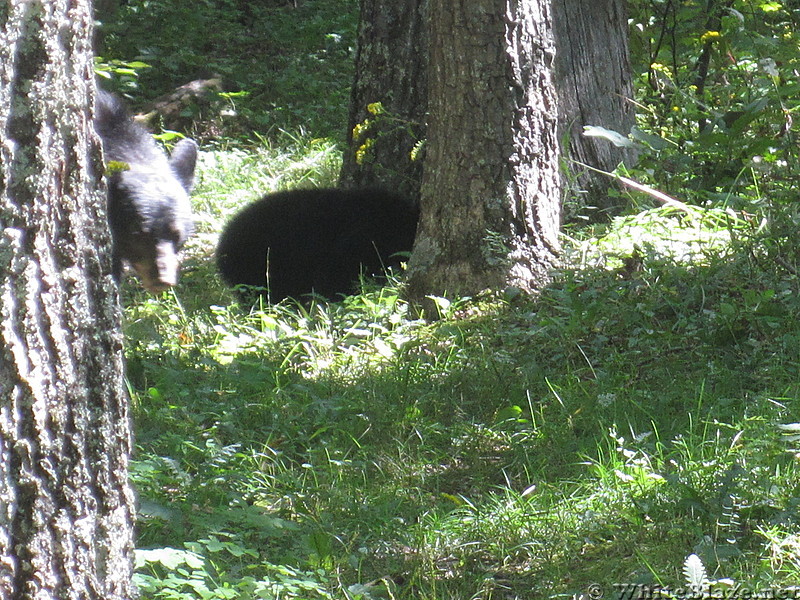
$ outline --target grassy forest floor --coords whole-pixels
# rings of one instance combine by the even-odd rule
[[[651,207],[646,197],[622,197],[630,209],[606,225],[569,225],[564,229],[565,265],[538,299],[487,297],[442,300],[437,322],[415,319],[395,283],[382,288],[365,282],[361,293],[331,304],[240,307],[213,271],[213,247],[224,221],[240,206],[271,190],[335,183],[349,85],[356,3],[341,1],[276,7],[222,55],[202,56],[197,49],[231,35],[244,13],[221,19],[206,2],[188,13],[176,2],[129,2],[109,34],[109,60],[142,60],[155,66],[130,79],[117,65],[116,83],[143,101],[181,83],[179,66],[203,64],[253,92],[234,101],[242,120],[261,134],[204,141],[194,202],[197,224],[178,287],[158,298],[148,296],[130,279],[123,288],[128,382],[134,402],[136,449],[131,471],[139,497],[137,579],[145,599],[464,599],[611,598],[680,597],[688,582],[711,581],[718,597],[748,597],[743,590],[787,590],[800,584],[800,481],[797,444],[800,399],[800,301],[791,205],[707,203],[684,210]],[[207,37],[183,31],[188,21],[216,20]],[[164,31],[146,30],[140,9],[147,4]],[[250,62],[256,42],[271,59],[262,69]],[[669,587],[673,596],[639,596],[646,585]],[[331,79],[306,86],[321,64]]]

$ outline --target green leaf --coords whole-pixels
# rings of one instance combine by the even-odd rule
[[[707,577],[706,570],[700,558],[695,554],[690,554],[685,561],[683,571],[685,579],[689,587],[696,593],[701,592],[708,587],[709,582]]]
[[[762,11],[767,12],[777,12],[783,8],[782,4],[778,2],[765,2],[761,4],[760,3],[759,7]]]
[[[670,143],[662,137],[644,132],[634,126],[631,131],[631,136],[633,139],[643,143],[655,150],[663,150],[669,147]]]
[[[638,148],[639,145],[624,135],[616,131],[607,129],[599,126],[584,126],[583,135],[589,137],[599,137],[605,139],[618,147]]]
[[[200,569],[204,567],[204,562],[201,556],[189,551],[167,547],[147,550],[135,550],[136,562],[136,568],[140,568],[147,563],[158,563],[170,570],[174,570],[184,564],[192,569]]]
[[[514,405],[499,409],[496,414],[495,418],[495,422],[500,423],[507,421],[515,420],[519,418],[522,413],[522,409],[518,406]]]

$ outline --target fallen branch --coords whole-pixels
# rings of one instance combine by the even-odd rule
[[[627,186],[647,194],[666,205],[671,206],[684,211],[688,213],[693,211],[691,206],[667,195],[644,184],[639,183],[631,179],[605,171],[579,161],[571,161],[594,172],[600,173],[617,180]]]
[[[610,175],[625,185],[632,188],[647,194],[666,205],[675,207],[686,212],[691,212],[692,208],[688,205],[665,194],[646,185],[637,182],[628,178],[612,174],[608,174]]]

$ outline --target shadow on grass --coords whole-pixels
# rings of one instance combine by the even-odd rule
[[[424,597],[436,588],[474,594],[487,578],[512,590],[571,591],[591,582],[652,581],[660,574],[673,578],[686,554],[697,552],[713,565],[735,557],[752,576],[761,560],[759,527],[789,514],[797,481],[792,460],[774,426],[796,416],[800,335],[795,277],[742,254],[695,268],[644,259],[631,269],[566,271],[536,300],[462,302],[452,317],[430,324],[405,320],[406,306],[385,290],[327,307],[267,309],[256,313],[228,307],[185,312],[161,303],[129,310],[129,378],[135,393],[139,462],[162,465],[137,481],[143,496],[178,512],[142,518],[141,543],[152,545],[189,541],[214,530],[236,531],[269,557],[301,566],[343,569],[349,581],[386,578],[410,597]],[[198,297],[217,297],[212,289]]]

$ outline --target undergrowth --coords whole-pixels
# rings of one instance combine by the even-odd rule
[[[770,25],[791,42],[791,11],[778,3],[735,4],[722,21],[726,54],[737,63],[714,63],[702,97],[687,88],[698,37],[688,36],[700,4],[631,3],[640,108],[641,163],[630,176],[692,204],[655,208],[648,195],[621,196],[621,215],[609,223],[569,227],[563,237],[565,264],[537,299],[498,296],[440,299],[438,321],[418,319],[402,297],[402,277],[383,287],[364,281],[362,293],[337,302],[243,306],[221,285],[213,269],[213,249],[222,224],[239,207],[273,190],[334,184],[339,164],[333,139],[342,135],[357,3],[306,1],[293,8],[270,0],[259,15],[246,3],[125,2],[120,26],[107,26],[108,57],[147,61],[133,92],[154,96],[212,69],[249,94],[236,102],[244,126],[260,134],[203,148],[194,203],[198,230],[188,246],[180,285],[160,298],[149,298],[131,282],[123,288],[128,382],[134,406],[136,451],[130,471],[139,494],[137,581],[145,599],[508,599],[589,597],[636,598],[646,589],[675,598],[684,584],[708,583],[707,595],[735,589],[791,591],[800,583],[800,477],[797,470],[800,349],[796,191],[797,172],[791,127],[794,45],[772,46],[781,61],[764,62]],[[702,118],[712,125],[702,136],[696,130]],[[658,31],[671,18],[672,35]]]
[[[291,184],[263,177],[272,167],[231,150],[203,153],[204,174],[196,204],[203,227],[191,250],[190,268],[176,290],[156,299],[127,287],[126,328],[129,384],[134,395],[138,451],[131,471],[141,498],[138,578],[147,598],[561,598],[597,583],[611,595],[615,584],[679,584],[683,558],[694,552],[712,569],[757,587],[796,584],[798,476],[790,438],[779,427],[797,418],[799,338],[797,276],[770,262],[749,239],[751,225],[702,208],[689,215],[658,208],[618,221],[579,240],[564,239],[575,259],[535,301],[490,296],[439,303],[443,312],[435,323],[414,318],[396,283],[382,288],[365,282],[364,292],[335,303],[241,306],[217,281],[210,258],[214,225],[255,190]],[[306,163],[302,156],[279,154],[283,172]],[[312,141],[306,147],[310,163],[328,165]]]

